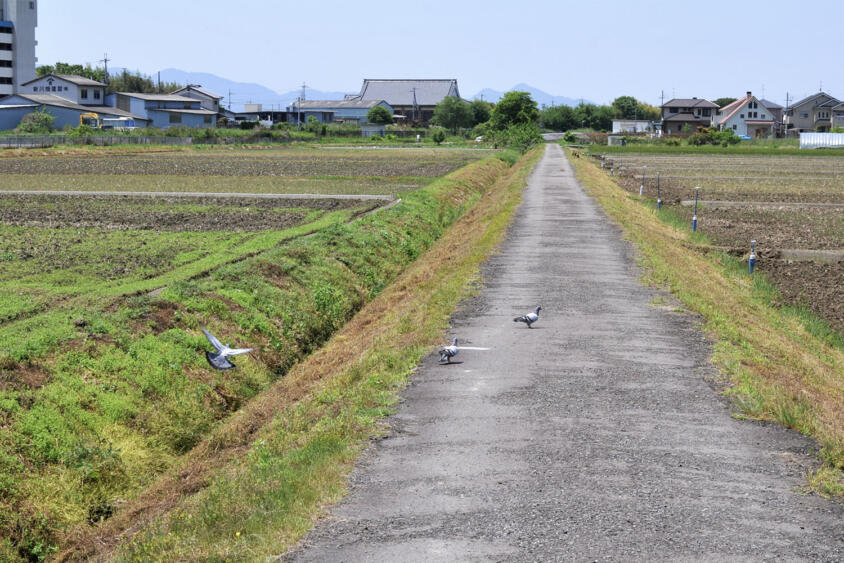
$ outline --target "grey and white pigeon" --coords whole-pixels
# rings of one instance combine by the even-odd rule
[[[451,345],[445,347],[439,351],[440,355],[440,362],[450,363],[451,358],[455,356],[459,353],[460,349],[458,346],[458,339],[454,338]]]
[[[236,367],[228,358],[232,356],[244,354],[251,352],[254,348],[231,348],[227,345],[223,345],[217,338],[202,327],[202,331],[208,340],[214,347],[217,351],[217,353],[206,352],[206,357],[210,365],[216,369],[221,370],[227,370]]]
[[[514,322],[521,322],[526,323],[528,328],[531,328],[531,325],[539,319],[539,312],[542,308],[541,306],[537,306],[534,310],[534,312],[514,318]]]
[[[450,359],[457,355],[462,350],[478,350],[485,351],[490,350],[490,348],[482,347],[458,346],[458,339],[454,338],[451,345],[443,348],[439,350],[440,358],[440,362],[450,363]]]

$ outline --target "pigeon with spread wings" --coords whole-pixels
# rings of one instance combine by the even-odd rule
[[[206,357],[210,365],[216,369],[221,370],[227,370],[236,367],[228,358],[231,356],[241,355],[252,351],[254,348],[231,348],[227,345],[223,345],[217,338],[202,327],[202,331],[208,340],[216,349],[217,353],[206,352]]]
[[[452,344],[439,350],[440,358],[440,362],[451,363],[451,359],[458,354],[462,350],[489,350],[489,348],[479,347],[458,346],[458,339],[454,337]]]

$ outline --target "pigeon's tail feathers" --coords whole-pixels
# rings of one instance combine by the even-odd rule
[[[522,322],[527,323],[528,321],[527,317],[523,315],[524,316],[520,316],[513,319],[515,323],[516,322]]]
[[[213,354],[209,352],[206,352],[206,356],[207,360],[212,367],[219,370],[228,370],[234,368],[235,364],[228,360],[228,358],[219,354]]]
[[[213,335],[209,332],[203,327],[201,327],[202,332],[203,332],[210,343],[216,348],[218,352],[224,350],[225,346]]]

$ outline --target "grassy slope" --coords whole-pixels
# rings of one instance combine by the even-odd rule
[[[95,299],[85,308],[65,310],[55,319],[34,323],[21,342],[41,341],[41,348],[25,357],[7,355],[0,359],[0,370],[13,380],[0,396],[0,560],[17,554],[34,557],[52,553],[62,540],[89,529],[87,521],[117,522],[144,501],[141,492],[161,475],[191,456],[210,453],[197,444],[324,342],[436,240],[446,228],[475,203],[508,167],[495,157],[471,165],[406,196],[399,205],[351,223],[329,226],[310,237],[298,238],[241,261],[215,268],[199,278],[176,280],[157,296],[142,295],[118,300],[105,308]],[[207,368],[202,352],[208,348],[198,328],[206,324],[226,342],[257,344],[259,351],[238,361],[239,369],[221,374]],[[260,425],[229,435],[236,451]],[[226,460],[216,449],[228,447],[212,441],[212,461]],[[74,326],[75,315],[84,315],[86,325]],[[63,328],[53,332],[52,321]]]
[[[391,411],[400,390],[423,355],[442,339],[442,333],[453,310],[470,289],[480,264],[499,242],[519,199],[527,176],[542,152],[538,149],[526,157],[426,253],[364,309],[328,343],[250,405],[206,444],[206,455],[234,444],[248,446],[248,450],[222,467],[213,476],[208,487],[195,494],[180,495],[165,514],[153,520],[118,551],[117,559],[140,560],[167,558],[191,560],[259,559],[283,552],[312,526],[314,517],[326,503],[341,498],[348,469],[367,438],[381,434],[384,430],[379,420]],[[257,419],[264,426],[243,441],[240,430]],[[200,457],[191,461],[191,467],[203,466],[207,461]]]
[[[808,478],[822,492],[843,495],[841,471],[844,467],[844,354],[836,335],[815,326],[813,321],[798,311],[778,309],[771,305],[773,291],[762,276],[749,277],[743,264],[731,257],[719,253],[695,251],[704,239],[694,237],[684,228],[661,221],[656,211],[617,186],[596,166],[582,159],[572,159],[581,183],[619,223],[641,251],[649,282],[669,288],[685,305],[705,318],[705,328],[716,341],[713,361],[726,378],[727,390],[741,416],[764,420],[773,420],[817,439],[825,466]]]

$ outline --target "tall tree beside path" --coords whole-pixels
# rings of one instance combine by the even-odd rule
[[[452,130],[454,132],[461,127],[471,127],[473,119],[473,113],[470,104],[457,97],[447,96],[435,107],[433,119],[435,123]]]
[[[501,130],[506,129],[514,125],[529,124],[535,124],[539,118],[539,112],[537,105],[528,92],[518,91],[512,91],[506,93],[495,106],[492,111],[490,122],[493,129]]]

